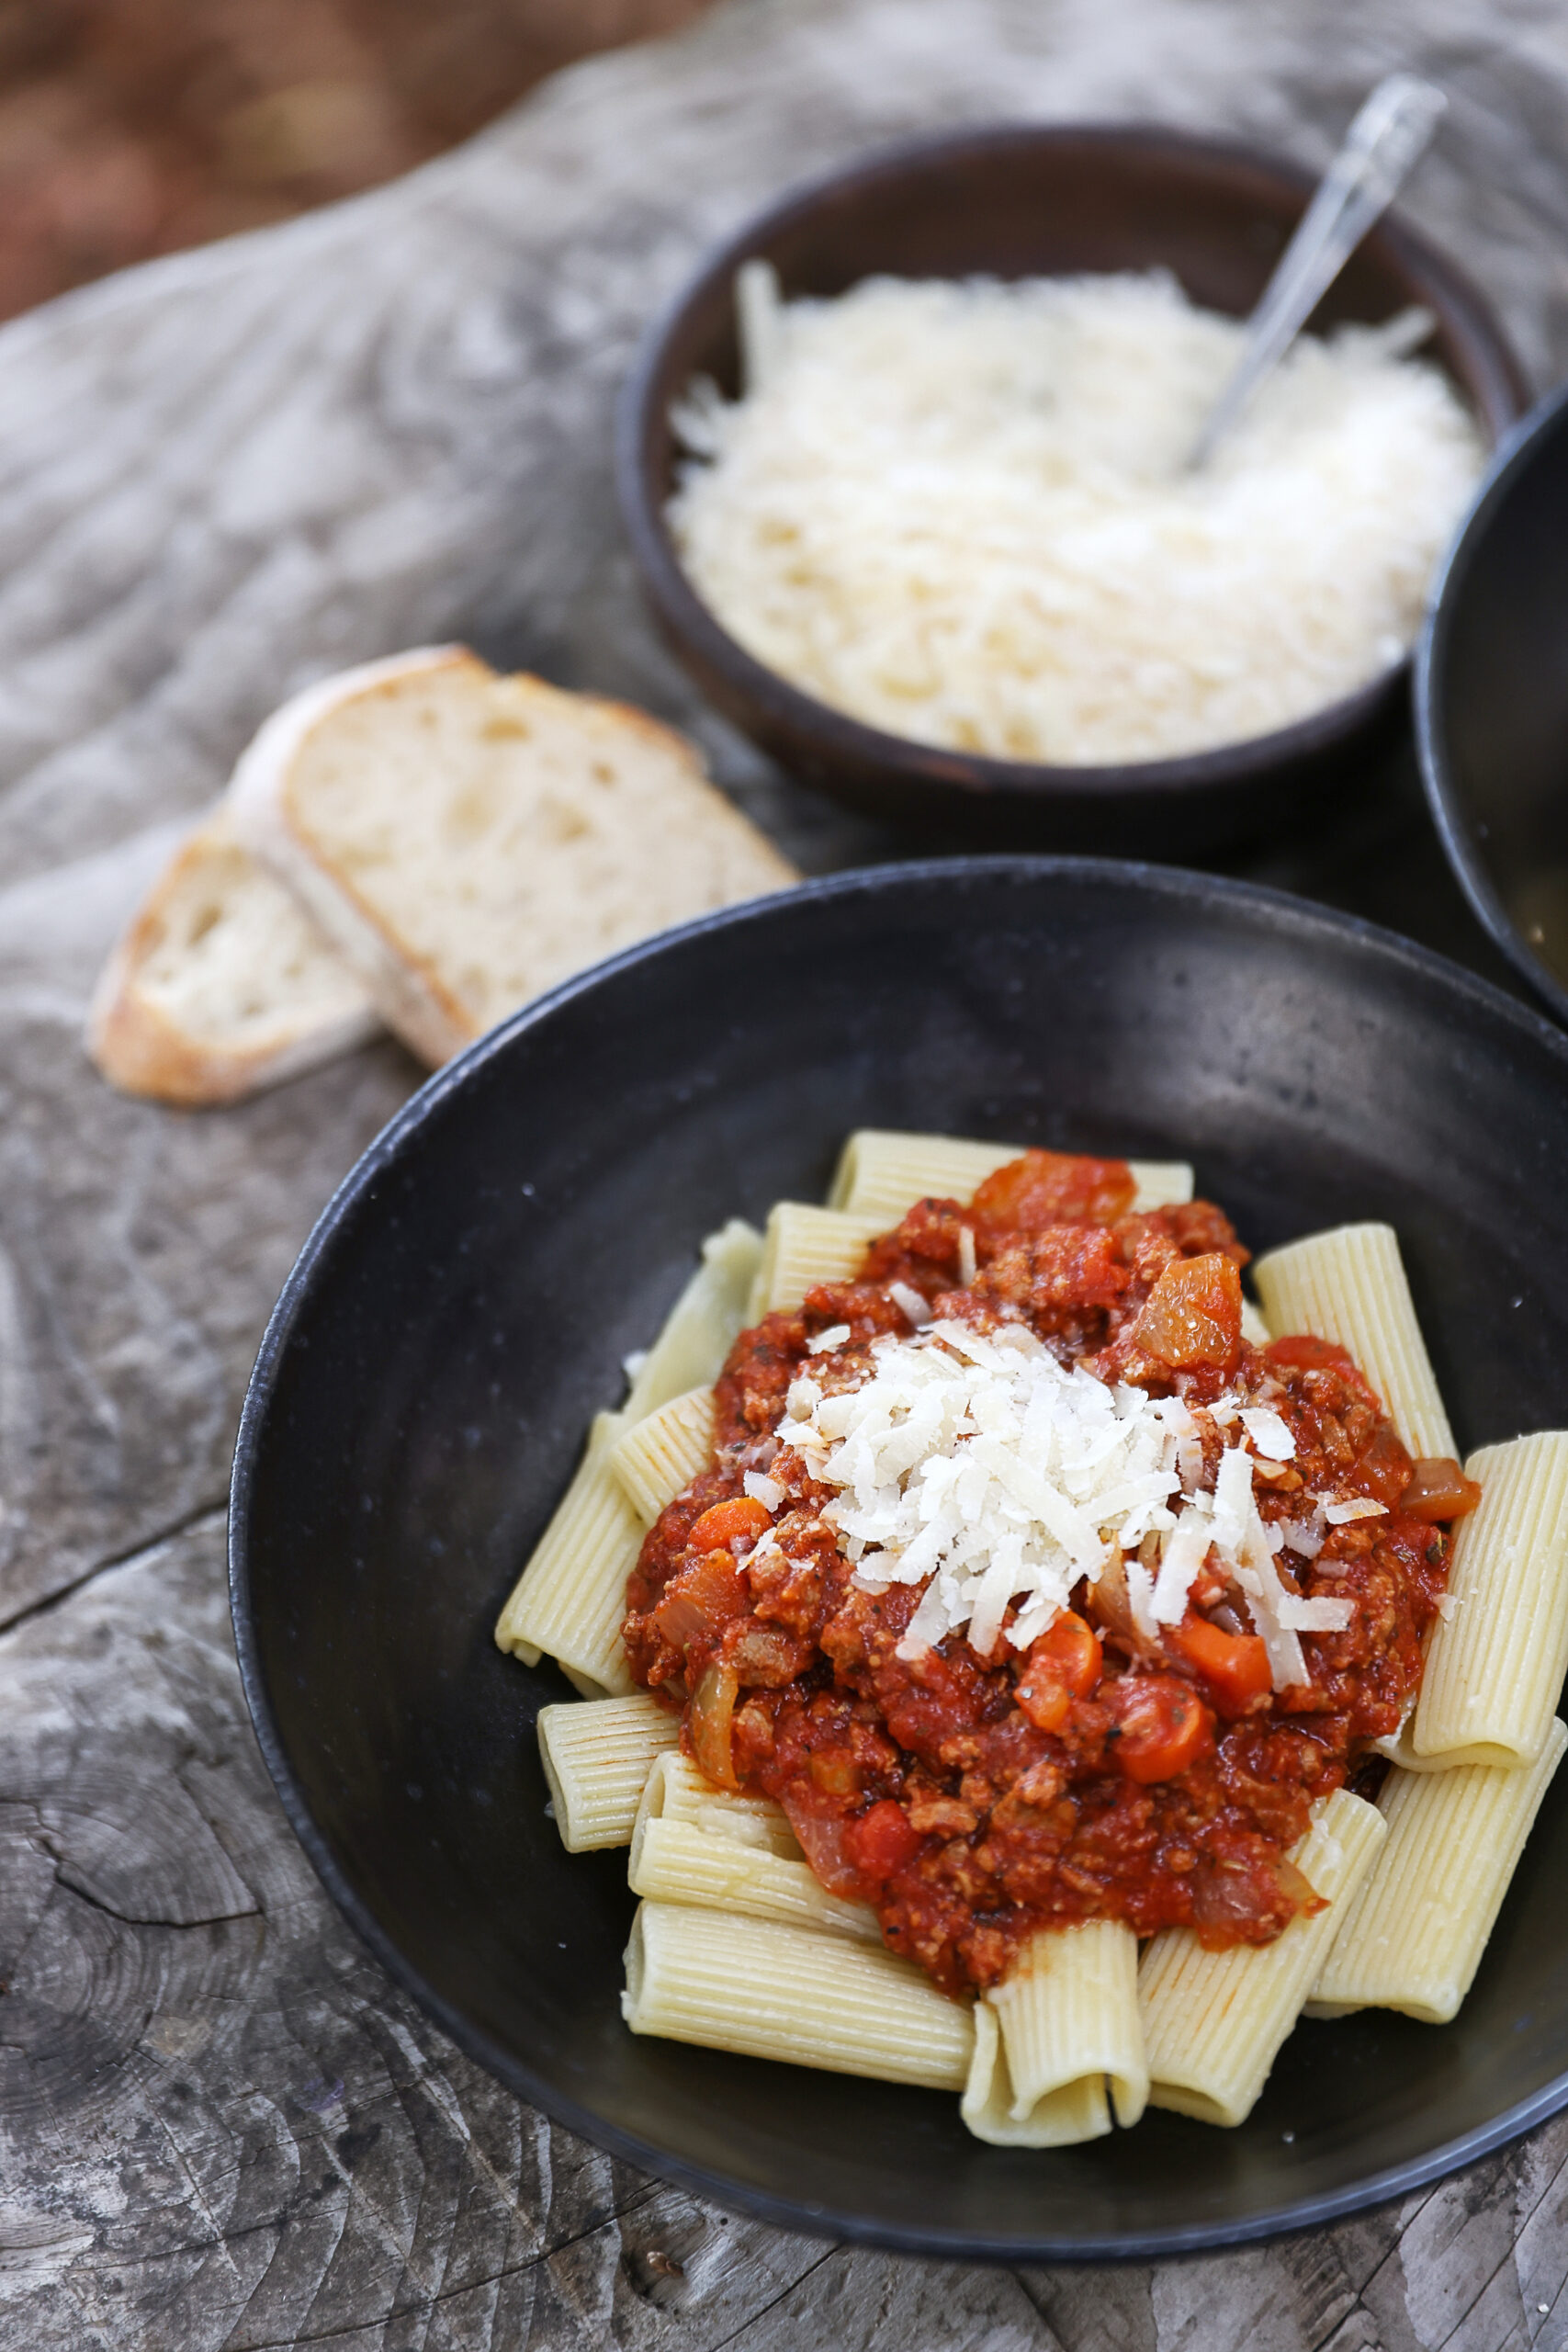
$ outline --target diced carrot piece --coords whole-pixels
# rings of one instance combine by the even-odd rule
[[[694,1524],[687,1538],[688,1548],[710,1551],[727,1546],[736,1540],[754,1541],[771,1522],[771,1514],[761,1501],[744,1495],[724,1499],[703,1511]]]
[[[1101,1694],[1112,1712],[1116,1726],[1109,1754],[1115,1765],[1135,1781],[1147,1785],[1174,1778],[1213,1747],[1213,1716],[1190,1686],[1171,1674],[1123,1675]]]
[[[1233,1634],[1191,1612],[1168,1636],[1171,1645],[1198,1670],[1211,1692],[1219,1713],[1232,1719],[1247,1713],[1253,1700],[1271,1690],[1272,1682],[1266,1645],[1258,1636]]]
[[[1086,1696],[1100,1680],[1102,1669],[1100,1641],[1085,1619],[1070,1610],[1061,1610],[1046,1631],[1031,1645],[1030,1659],[1048,1660],[1069,1690],[1077,1696]]]
[[[1100,1680],[1102,1669],[1101,1645],[1088,1623],[1074,1611],[1063,1610],[1032,1645],[1014,1693],[1019,1708],[1037,1729],[1056,1733],[1066,1720],[1072,1696],[1086,1696]]]
[[[1072,1694],[1049,1667],[1036,1668],[1031,1666],[1016,1686],[1014,1696],[1020,1710],[1036,1729],[1052,1734],[1060,1732],[1066,1724],[1070,1711]]]

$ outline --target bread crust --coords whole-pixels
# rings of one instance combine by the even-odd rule
[[[181,1023],[143,985],[148,967],[165,943],[169,911],[190,879],[219,854],[232,856],[236,844],[220,807],[180,844],[133,915],[99,975],[88,1010],[85,1032],[86,1049],[102,1075],[123,1092],[186,1108],[228,1105],[303,1072],[365,1042],[380,1025],[368,1001],[328,1018],[299,1016],[293,1035],[269,1047],[226,1046]]]
[[[464,647],[424,649],[327,680],[276,713],[241,760],[231,786],[235,822],[242,838],[291,888],[367,986],[383,1019],[426,1063],[436,1067],[473,1041],[484,1025],[451,987],[439,961],[400,933],[333,854],[296,787],[298,756],[318,725],[350,704],[392,703],[410,676],[440,669],[488,690],[501,682],[496,673]],[[513,697],[537,698],[558,712],[565,704],[609,723],[647,750],[678,763],[699,796],[700,827],[709,838],[724,834],[757,877],[749,897],[797,881],[796,871],[710,782],[701,754],[687,739],[638,708],[606,697],[570,694],[525,673],[504,681]]]
[[[463,979],[491,1009],[527,981],[527,963],[474,960],[454,978],[445,940],[427,953],[337,858],[299,786],[300,757],[321,729],[346,711],[370,712],[368,763],[373,775],[377,723],[397,740],[399,698],[421,677],[458,681],[478,697],[471,708],[458,696],[459,743],[470,718],[487,732],[537,733],[547,748],[542,775],[502,769],[532,826],[535,791],[564,793],[568,818],[594,835],[611,898],[585,964],[659,927],[657,910],[640,931],[626,883],[655,874],[644,896],[667,920],[791,884],[795,871],[709,781],[700,753],[684,737],[640,709],[607,697],[570,694],[526,673],[502,679],[466,647],[418,648],[325,678],[292,697],[267,719],[238,762],[225,801],[180,849],[138,910],[102,972],[88,1017],[88,1047],[103,1074],[124,1091],[182,1105],[231,1102],[349,1048],[374,1030],[377,1013],[428,1064],[438,1065],[473,1041],[486,1023],[459,991]],[[205,859],[246,851],[286,889],[365,990],[370,1003],[357,1007],[340,987],[334,1003],[282,1000],[271,1043],[222,1044],[220,958],[212,1020],[183,1019],[168,988],[168,928]],[[583,809],[598,792],[588,773],[624,791],[617,824]],[[537,988],[561,977],[559,929],[551,947],[546,921]],[[162,991],[145,985],[152,963],[165,953]],[[267,977],[264,945],[253,967],[264,997]],[[657,762],[660,775],[634,774],[627,763]],[[558,865],[570,899],[572,852]],[[551,842],[539,842],[540,871],[549,867]],[[682,858],[699,881],[684,893]],[[534,727],[506,723],[536,711]]]
[[[231,814],[239,837],[290,888],[367,988],[382,1019],[428,1066],[436,1067],[468,1044],[471,1032],[453,1022],[446,1004],[409,966],[347,877],[325,866],[308,830],[299,828],[288,792],[289,770],[307,737],[328,715],[349,702],[391,698],[393,689],[410,675],[440,669],[489,680],[496,673],[466,648],[457,645],[420,649],[340,673],[295,696],[266,722],[237,763],[231,787]]]

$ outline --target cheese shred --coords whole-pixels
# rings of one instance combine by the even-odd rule
[[[1272,1411],[1238,1408],[1229,1396],[1207,1410],[1063,1367],[1044,1344],[1021,1324],[987,1335],[946,1318],[908,1338],[881,1337],[871,1345],[869,1374],[856,1386],[828,1389],[809,1372],[795,1378],[777,1437],[835,1497],[824,1510],[862,1589],[880,1592],[899,1582],[924,1588],[897,1654],[908,1659],[961,1630],[978,1655],[990,1656],[1001,1636],[1021,1650],[1047,1628],[1082,1578],[1095,1585],[1113,1561],[1125,1560],[1134,1614],[1149,1637],[1183,1618],[1193,1584],[1212,1554],[1245,1596],[1280,1690],[1309,1679],[1299,1634],[1343,1629],[1351,1614],[1348,1600],[1303,1597],[1279,1572],[1286,1531],[1264,1524],[1258,1509],[1248,1438],[1262,1437],[1279,1453],[1291,1435]],[[1244,1435],[1221,1452],[1212,1489],[1200,1485],[1202,1427],[1241,1420]],[[1152,1536],[1159,1554],[1155,1570],[1134,1557]]]
[[[868,280],[836,300],[780,303],[764,266],[754,264],[744,294],[747,396],[729,403],[705,379],[691,386],[673,416],[689,458],[669,517],[689,576],[720,621],[751,654],[815,697],[900,737],[1004,758],[1067,764],[1133,763],[1189,753],[1269,733],[1340,698],[1399,662],[1417,629],[1430,573],[1484,462],[1477,430],[1442,372],[1405,356],[1431,327],[1426,313],[1299,341],[1206,469],[1191,473],[1184,460],[1242,345],[1239,322],[1193,307],[1165,273],[1003,282]]]

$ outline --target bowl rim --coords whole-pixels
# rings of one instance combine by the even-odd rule
[[[997,800],[1090,803],[1134,792],[1169,800],[1185,792],[1234,786],[1327,751],[1368,722],[1409,673],[1410,651],[1343,696],[1278,729],[1202,751],[1147,761],[1071,765],[1009,760],[927,743],[871,725],[795,685],[746,650],[704,603],[682,563],[643,463],[666,347],[693,307],[778,235],[808,218],[824,200],[897,179],[910,168],[990,152],[1085,145],[1134,157],[1180,160],[1247,170],[1270,180],[1280,193],[1309,199],[1318,176],[1306,167],[1252,144],[1145,121],[1095,119],[1043,123],[1002,121],[904,140],[873,149],[807,180],[749,218],[706,255],[646,329],[615,407],[614,468],[622,520],[645,591],[680,646],[763,711],[769,723],[798,738],[830,738],[837,758]],[[1460,334],[1489,383],[1502,424],[1477,413],[1483,435],[1505,437],[1528,406],[1529,380],[1502,323],[1475,281],[1422,232],[1391,209],[1362,240],[1436,284],[1444,298],[1440,323]]]
[[[1040,2235],[987,2240],[953,2227],[894,2224],[761,2190],[662,2149],[603,2119],[495,2042],[423,1978],[358,1894],[311,1814],[273,1710],[254,1624],[248,1534],[257,1454],[279,1366],[335,1241],[403,1146],[481,1070],[581,996],[691,940],[783,918],[796,905],[988,876],[1115,885],[1134,896],[1247,908],[1329,952],[1352,941],[1470,1003],[1477,1012],[1512,1025],[1560,1062],[1568,1085],[1568,1035],[1528,1004],[1433,952],[1365,920],[1265,886],[1163,865],[1099,857],[1014,854],[931,858],[845,870],[697,918],[573,976],[502,1022],[424,1081],[353,1165],[317,1219],[274,1306],[246,1390],[236,1442],[228,1523],[230,1595],[240,1675],[259,1747],[290,1826],[338,1910],[391,1978],[464,2052],[514,2094],[572,2132],[643,2171],[775,2227],[942,2260],[1053,2263],[1155,2259],[1250,2244],[1371,2210],[1428,2185],[1496,2150],[1568,2106],[1568,2065],[1539,2091],[1471,2131],[1340,2189],[1290,2200],[1238,2220],[1118,2233],[1092,2243]]]
[[[1413,673],[1414,722],[1418,762],[1429,812],[1447,858],[1471,906],[1491,938],[1561,1022],[1568,1023],[1568,986],[1531,949],[1514,923],[1477,844],[1472,817],[1459,792],[1442,693],[1450,647],[1472,567],[1496,514],[1531,463],[1540,441],[1557,428],[1568,412],[1567,383],[1537,403],[1501,442],[1434,576],[1427,616],[1415,651]]]

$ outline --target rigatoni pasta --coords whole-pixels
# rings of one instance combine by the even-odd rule
[[[693,1389],[711,1385],[743,1323],[762,1253],[762,1237],[742,1220],[733,1219],[702,1244],[701,1263],[677,1299],[652,1347],[634,1368],[626,1404],[617,1412],[596,1415],[578,1472],[501,1613],[494,1634],[496,1645],[535,1666],[544,1654],[553,1657],[584,1697],[628,1693],[633,1688],[620,1640],[626,1582],[646,1526],[609,1463],[619,1442],[660,1409]]]
[[[623,2015],[631,2030],[819,2068],[959,2092],[965,2086],[973,2051],[974,2029],[970,2009],[942,1995],[913,1964],[845,1939],[741,1915],[646,1901],[639,1905],[627,1951]]]
[[[1447,1458],[1454,1453],[1453,1439],[1414,1307],[1395,1235],[1386,1224],[1348,1225],[1288,1245],[1260,1259],[1252,1272],[1271,1332],[1308,1332],[1343,1346],[1373,1384],[1413,1455]]]
[[[735,1217],[701,1244],[701,1264],[678,1298],[651,1348],[631,1371],[630,1385],[623,1410],[628,1426],[687,1390],[711,1385],[744,1321],[762,1249],[762,1236],[746,1221]]]
[[[734,1912],[836,1934],[881,1949],[880,1925],[870,1906],[831,1895],[813,1873],[778,1807],[770,1821],[747,1809],[758,1802],[710,1791],[682,1756],[661,1758],[651,1774],[634,1830],[627,1878],[633,1893],[652,1900]]]
[[[994,2145],[1040,2149],[1069,2146],[1105,2136],[1113,2128],[1103,2073],[1090,2066],[1077,2072],[1056,2088],[1039,2098],[1020,2115],[997,2009],[983,1998],[974,2005],[974,2053],[960,2104],[961,2118],[973,2135]]]
[[[596,1417],[581,1464],[494,1628],[496,1644],[536,1664],[540,1655],[550,1655],[586,1697],[630,1694],[636,1688],[620,1639],[626,1581],[641,1547],[645,1528],[608,1465],[608,1455],[624,1429],[622,1415],[606,1413]]]
[[[1128,2129],[1139,2120],[1148,2098],[1149,2080],[1137,1988],[1138,1940],[1125,1922],[1093,1919],[1034,1935],[1007,1979],[977,2002],[976,2057],[961,2110],[976,2135],[1002,2143],[1052,2147],[1110,2132],[1113,2106],[1116,2121]]]
[[[875,1220],[878,1232],[896,1223],[911,1203],[928,1195],[952,1196],[966,1202],[982,1181],[1021,1156],[1024,1148],[1015,1144],[979,1142],[942,1136],[862,1128],[851,1136],[840,1159],[828,1195],[829,1207]],[[1134,1180],[1134,1213],[1181,1204],[1192,1199],[1194,1171],[1187,1162],[1134,1161],[1127,1162]]]
[[[609,1466],[644,1525],[649,1525],[674,1497],[682,1492],[710,1462],[714,1445],[715,1412],[712,1385],[704,1385],[674,1397],[626,1429],[610,1449]]]
[[[553,1656],[585,1697],[631,1690],[621,1638],[627,1581],[649,1524],[701,1468],[713,1449],[713,1402],[711,1387],[679,1396],[627,1427],[624,1413],[600,1416],[582,1464],[497,1623],[496,1641],[535,1663],[541,1652]]]
[[[571,1853],[629,1844],[651,1771],[660,1760],[679,1747],[679,1719],[649,1695],[639,1691],[630,1695],[547,1705],[539,1711],[537,1729],[541,1758],[562,1843]]]
[[[1389,1835],[1373,1868],[1345,1910],[1312,1995],[1314,2014],[1337,2015],[1366,2006],[1391,2007],[1434,2025],[1452,2019],[1467,1994],[1543,1796],[1568,1745],[1568,1732],[1554,1716],[1538,1758],[1530,1764],[1507,1768],[1471,1765],[1416,1775],[1393,1770],[1379,1800]]]
[[[1140,1966],[1139,1984],[1152,2105],[1218,2125],[1236,2125],[1249,2113],[1319,1973],[1338,1922],[1338,1905],[1354,1894],[1387,1831],[1377,1808],[1342,1790],[1325,1799],[1290,1860],[1328,1907],[1314,1917],[1298,1916],[1270,1944],[1206,1951],[1190,1928],[1168,1929],[1153,1939]]]
[[[776,1204],[768,1218],[759,1266],[750,1296],[749,1320],[755,1322],[768,1313],[799,1307],[808,1289],[818,1283],[850,1279],[871,1240],[883,1229],[880,1218],[788,1201]]]
[[[1568,1660],[1568,1432],[1553,1430],[1481,1449],[1466,1461],[1466,1474],[1481,1485],[1482,1501],[1457,1531],[1450,1568],[1448,1612],[1432,1629],[1410,1743],[1416,1758],[1453,1764],[1517,1765],[1539,1758],[1551,1732]]]
[[[655,1760],[647,1780],[632,1833],[634,1870],[639,1835],[655,1820],[685,1826],[789,1860],[799,1860],[802,1851],[781,1807],[773,1799],[722,1791],[710,1782],[688,1756],[677,1748]]]
[[[1277,1251],[1258,1270],[1268,1326],[1241,1299],[1234,1234],[1179,1163],[1127,1164],[865,1129],[846,1146],[829,1208],[781,1202],[761,1236],[735,1225],[715,1238],[620,1415],[601,1417],[584,1463],[497,1633],[553,1654],[590,1690],[628,1659],[637,1680],[684,1702],[692,1756],[674,1747],[675,1718],[651,1699],[544,1711],[557,1785],[600,1746],[604,1790],[557,1795],[564,1829],[582,1845],[628,1835],[637,1912],[625,2012],[631,2030],[963,2091],[962,2113],[978,2136],[1013,2146],[1059,2146],[1135,2121],[1145,2099],[1220,2124],[1247,2114],[1308,1994],[1339,1984],[1328,1955],[1356,1951],[1352,1894],[1388,1836],[1387,1879],[1442,1910],[1449,1848],[1470,1853],[1488,1804],[1488,1926],[1527,1828],[1529,1775],[1434,1772],[1429,1797],[1391,1784],[1382,1811],[1333,1784],[1355,1758],[1332,1747],[1321,1711],[1296,1784],[1282,1774],[1243,1846],[1206,1848],[1203,1804],[1162,1813],[1254,1719],[1313,1679],[1318,1645],[1353,1636],[1333,1670],[1355,1671],[1359,1608],[1404,1610],[1395,1656],[1414,1694],[1417,1590],[1400,1563],[1442,1555],[1445,1520],[1474,1500],[1456,1465],[1392,1232],[1354,1227]],[[1431,1658],[1481,1656],[1498,1694],[1486,1731],[1523,1753],[1568,1654],[1568,1589],[1509,1618],[1500,1562],[1546,1555],[1568,1499],[1568,1436],[1491,1450],[1470,1465],[1492,1502],[1465,1534],[1479,1600],[1432,1633]],[[1442,1798],[1458,1826],[1446,1841],[1398,1832]],[[746,1315],[796,1318],[739,1340],[714,1392],[747,1283]],[[913,1664],[958,1657],[988,1697],[965,1715],[964,1679]],[[1419,1470],[1337,1347],[1382,1390]],[[1339,1413],[1355,1443],[1328,1447],[1317,1413]],[[639,1703],[650,1715],[612,1738],[611,1707]],[[576,1746],[548,1718],[599,1715]],[[1449,1940],[1479,1950],[1473,1909]],[[1222,1785],[1233,1813],[1250,1764]],[[1468,1703],[1474,1660],[1453,1670]]]

